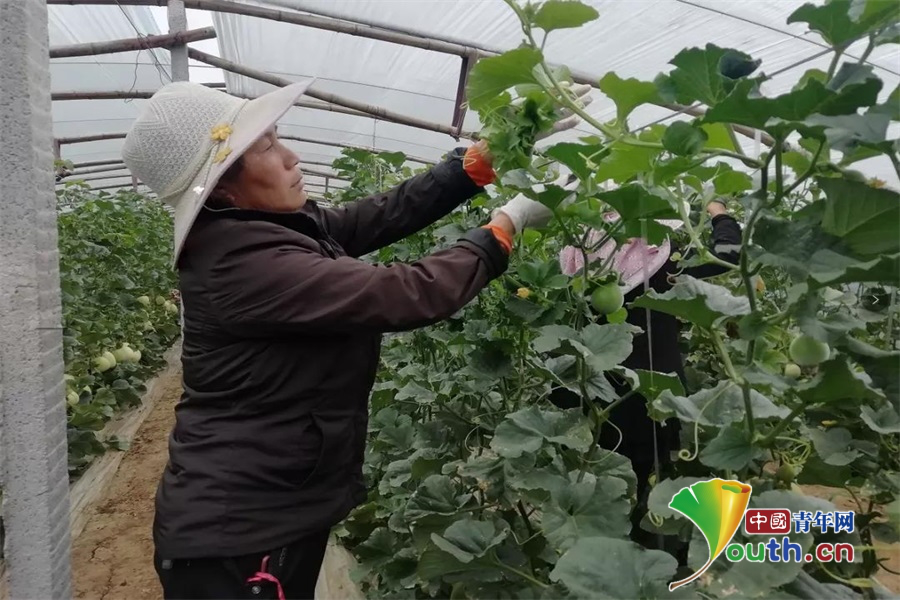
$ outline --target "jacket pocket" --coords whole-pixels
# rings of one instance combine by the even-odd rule
[[[355,414],[351,411],[314,411],[312,415],[314,424],[322,434],[322,444],[320,458],[310,478],[323,481],[337,481],[347,476],[346,472],[354,461],[355,431]]]

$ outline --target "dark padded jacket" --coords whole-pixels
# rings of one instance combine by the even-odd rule
[[[183,357],[184,393],[176,409],[176,423],[169,442],[169,459],[157,493],[154,538],[159,556],[168,559],[233,556],[275,549],[336,524],[365,498],[362,468],[367,427],[368,399],[379,360],[381,334],[429,325],[453,315],[507,268],[508,257],[489,230],[470,230],[456,245],[411,264],[373,265],[356,259],[433,224],[480,190],[463,171],[460,149],[445,161],[383,194],[330,209],[309,202],[299,213],[281,214],[242,210],[202,211],[189,235],[178,265],[184,312]]]

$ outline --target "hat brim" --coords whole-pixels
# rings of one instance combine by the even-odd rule
[[[213,163],[213,156],[208,157],[207,162],[182,195],[175,201],[174,220],[174,262],[177,262],[189,232],[205,202],[222,176],[245,152],[254,143],[292,107],[314,81],[310,81],[294,83],[249,101],[241,110],[231,125],[232,131],[227,140],[227,146],[231,151],[224,161]]]

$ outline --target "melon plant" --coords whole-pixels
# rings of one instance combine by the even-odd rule
[[[616,106],[615,119],[602,122],[574,102],[568,70],[546,64],[545,37],[604,17],[578,1],[507,2],[521,24],[522,44],[514,50],[477,62],[468,79],[468,106],[479,113],[499,172],[496,198],[478,197],[435,226],[369,259],[410,260],[451,242],[459,232],[482,223],[502,200],[522,192],[554,211],[549,227],[520,235],[510,270],[461,312],[439,326],[388,337],[372,399],[365,469],[369,496],[337,532],[360,561],[358,577],[370,597],[551,598],[566,597],[667,598],[681,558],[689,572],[705,562],[706,543],[691,523],[666,508],[688,478],[719,477],[753,483],[751,507],[784,507],[796,511],[834,510],[831,501],[805,494],[810,484],[850,497],[857,513],[855,533],[797,535],[804,549],[825,538],[855,545],[857,563],[715,563],[702,579],[677,592],[694,597],[880,597],[884,545],[900,539],[894,507],[900,488],[900,400],[898,396],[896,288],[900,283],[900,198],[894,189],[853,172],[861,160],[878,156],[899,168],[897,140],[888,138],[900,98],[849,46],[860,41],[865,55],[896,40],[897,14],[890,3],[841,0],[799,7],[789,18],[832,49],[829,69],[797,73],[796,84],[780,96],[765,93],[768,65],[738,50],[712,45],[681,50],[652,82],[605,74],[595,84]],[[725,273],[707,281],[676,274],[670,292],[646,291],[626,309],[666,312],[682,320],[687,378],[623,367],[636,336],[647,334],[591,306],[592,283],[610,275],[607,265],[595,263],[572,278],[561,274],[558,253],[572,245],[586,256],[596,250],[589,229],[619,243],[638,236],[658,245],[667,233],[663,219],[680,219],[678,267],[717,264]],[[680,419],[682,448],[670,471],[653,478],[647,506],[637,506],[637,481],[630,461],[616,450],[597,447],[614,408],[642,400],[656,420]],[[706,203],[714,197],[726,199],[744,229],[738,265],[720,261],[707,249]],[[564,108],[581,114],[592,135],[533,149],[534,140]],[[700,114],[632,131],[633,112],[642,105],[700,105]],[[573,203],[560,204],[570,193],[555,185],[560,164],[579,178]],[[564,411],[548,401],[555,387],[577,394],[581,405]],[[376,184],[369,172],[336,201],[352,200]],[[790,346],[800,334],[827,345],[808,356]],[[401,176],[399,162],[381,161],[378,173],[386,185]],[[738,130],[761,130],[766,144],[752,153]],[[652,542],[658,533],[687,547],[686,557]],[[343,170],[352,177],[352,162],[379,163],[374,155],[342,158]],[[627,381],[633,391],[619,394],[612,382]],[[614,209],[622,218],[612,223],[602,215]],[[873,297],[892,299],[873,310]]]
[[[115,413],[138,403],[146,381],[162,366],[162,355],[181,333],[174,312],[164,306],[177,283],[171,266],[172,222],[170,215],[158,201],[125,190],[116,194],[91,192],[83,185],[73,184],[58,193],[58,222],[63,322],[64,359],[66,368],[69,454],[70,473],[77,475],[88,465],[93,457],[105,451],[106,443],[97,434]],[[151,297],[159,297],[163,302],[153,303]]]

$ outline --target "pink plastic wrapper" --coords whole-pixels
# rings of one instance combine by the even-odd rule
[[[631,291],[653,275],[664,265],[670,254],[671,248],[668,238],[659,246],[647,244],[642,238],[632,238],[617,249],[615,240],[609,240],[595,252],[588,254],[588,258],[591,263],[603,263],[609,258],[611,253],[615,253],[609,268],[619,273],[624,293]],[[574,246],[567,246],[559,253],[559,260],[562,273],[571,276],[582,270],[584,263],[582,252]],[[589,235],[589,244],[594,244],[601,239],[602,233],[594,229]]]

